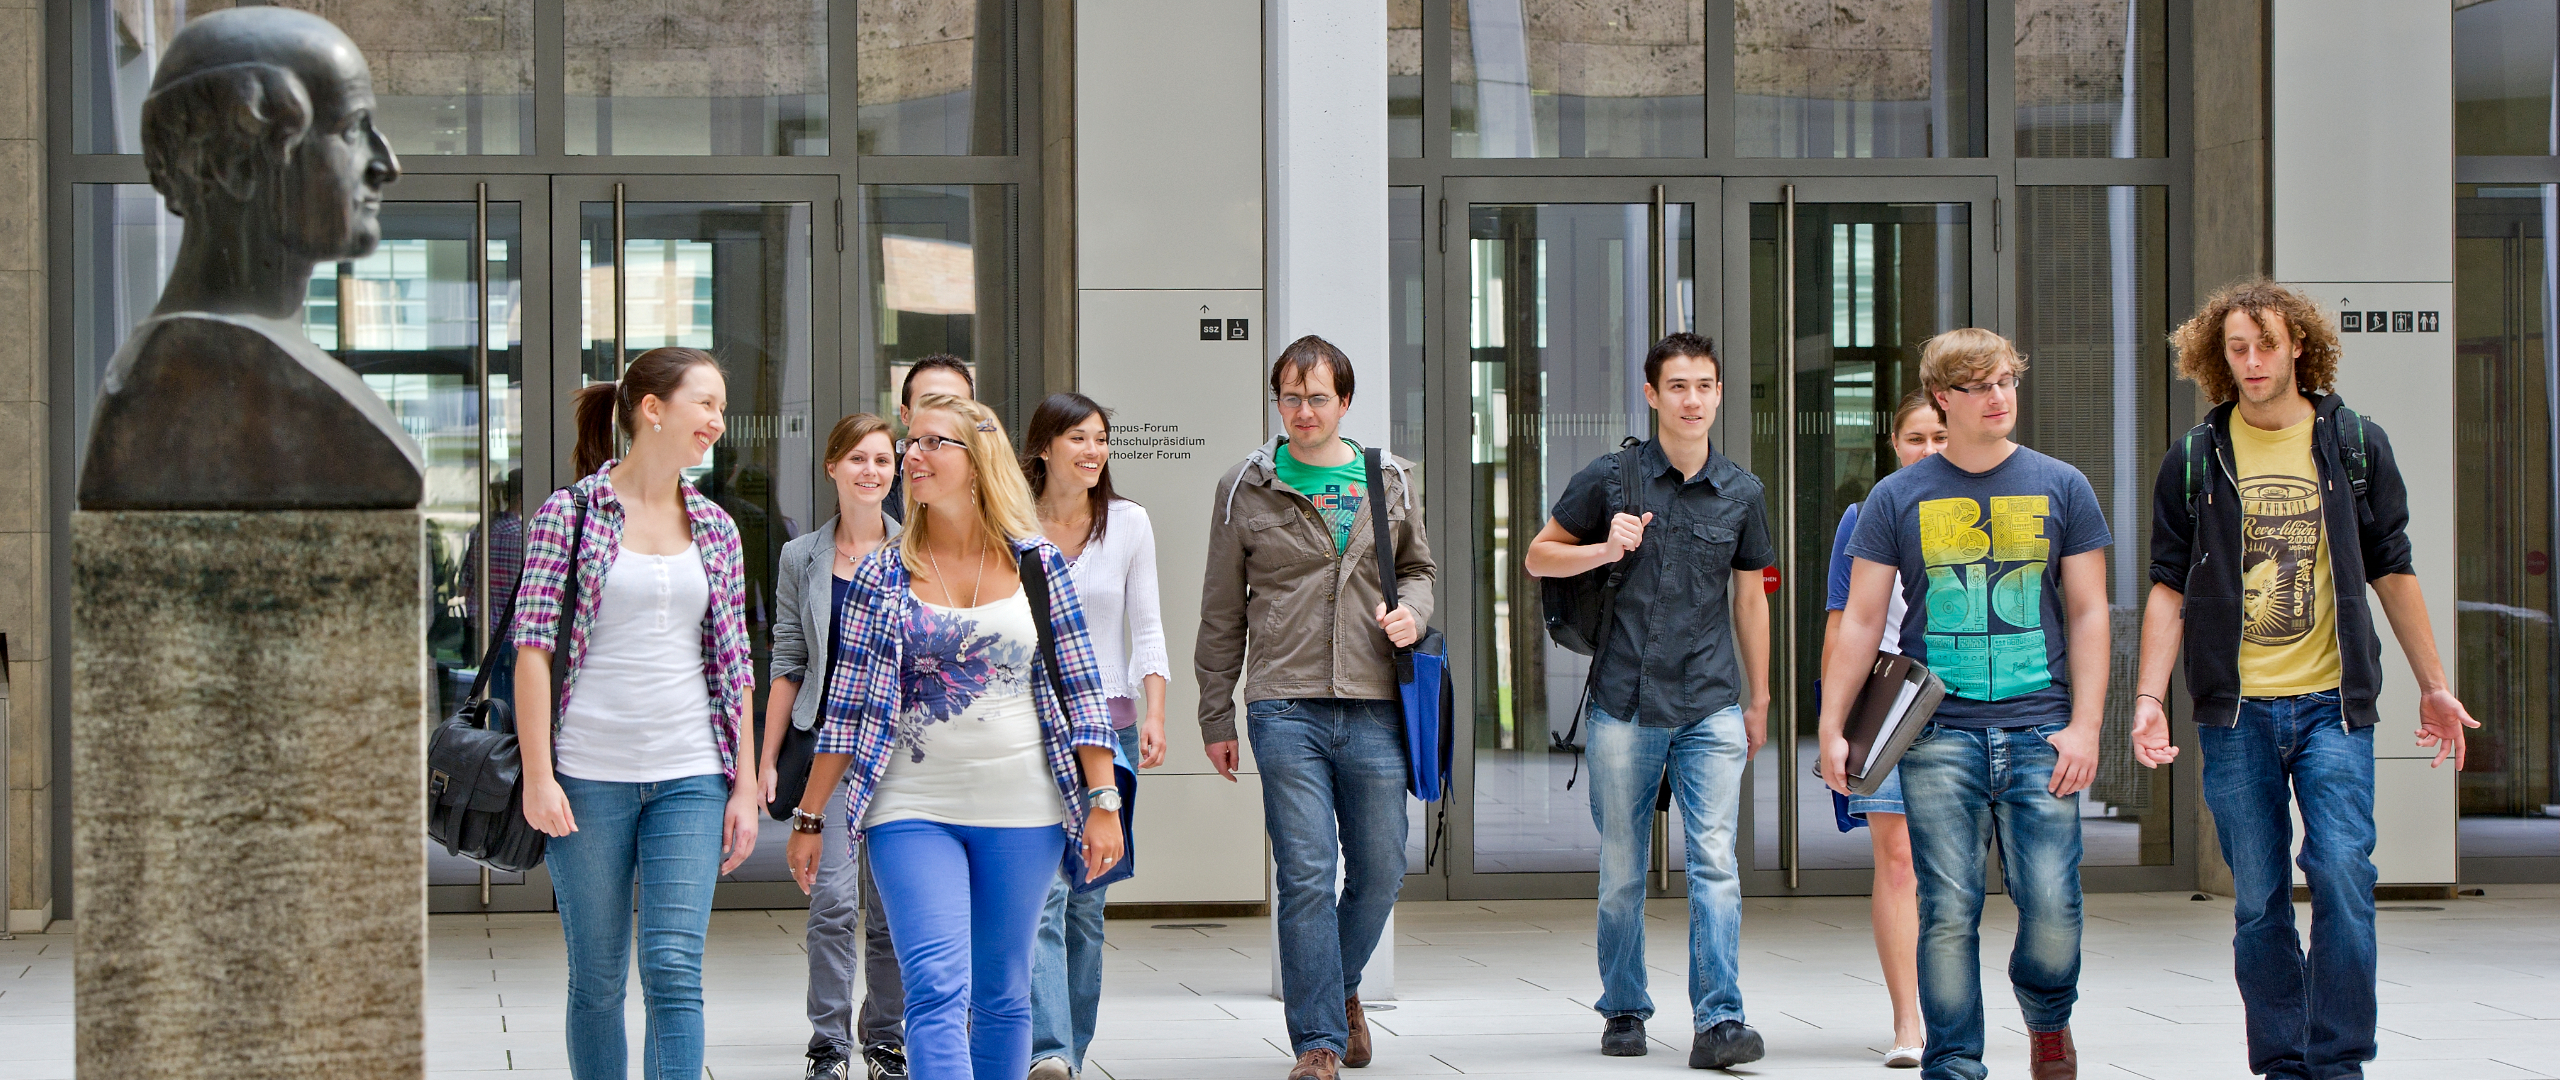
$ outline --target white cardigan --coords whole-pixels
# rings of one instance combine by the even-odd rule
[[[1108,507],[1108,524],[1102,540],[1089,544],[1069,565],[1108,697],[1143,701],[1143,677],[1152,674],[1171,679],[1161,616],[1154,541],[1150,520],[1144,508],[1126,499],[1114,499]]]

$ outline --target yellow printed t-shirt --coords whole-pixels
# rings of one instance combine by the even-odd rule
[[[2244,697],[2288,696],[2336,689],[2342,684],[2335,611],[2335,588],[2312,440],[2313,418],[2274,433],[2257,429],[2235,414],[2230,427],[2243,517],[2243,638],[2238,659]]]

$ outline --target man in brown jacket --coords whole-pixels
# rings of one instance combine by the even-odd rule
[[[1436,574],[1405,462],[1386,454],[1381,491],[1368,490],[1362,448],[1337,434],[1355,385],[1350,360],[1330,343],[1310,335],[1291,344],[1274,364],[1270,382],[1288,435],[1259,448],[1222,479],[1214,495],[1195,667],[1200,689],[1200,726],[1210,763],[1231,780],[1240,761],[1234,691],[1242,678],[1278,879],[1278,934],[1287,1026],[1297,1061],[1290,1080],[1334,1080],[1337,1068],[1368,1065],[1371,1045],[1357,994],[1359,980],[1391,911],[1407,865],[1406,757],[1393,654],[1419,638],[1430,611]],[[1387,513],[1400,604],[1387,610],[1373,561],[1373,512]],[[1346,872],[1341,897],[1335,896],[1337,846]]]

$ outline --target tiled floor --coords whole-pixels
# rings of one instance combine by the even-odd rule
[[[1649,946],[1661,1008],[1654,1055],[1628,1061],[1597,1056],[1591,911],[1587,901],[1409,903],[1399,911],[1398,1001],[1373,1015],[1378,1056],[1366,1076],[1530,1076],[1679,1075],[1685,1063],[1681,904],[1657,901]],[[2560,1076],[2560,887],[2489,887],[2490,896],[2439,903],[2384,905],[2381,1056],[2368,1075],[2449,1080]],[[2090,896],[2081,1005],[2074,1025],[2087,1078],[2246,1078],[2238,1001],[2230,978],[2228,902],[2191,902],[2184,893]],[[1268,997],[1268,927],[1262,920],[1236,919],[1219,929],[1177,930],[1113,921],[1101,1031],[1086,1075],[1114,1080],[1280,1079],[1288,1065],[1278,1003]],[[1890,1012],[1876,979],[1863,898],[1747,901],[1743,971],[1749,1013],[1772,1047],[1769,1058],[1738,1073],[1761,1077],[1909,1076],[1878,1069]],[[550,916],[435,916],[430,967],[430,1070],[452,1080],[499,1071],[562,1079],[562,946]],[[719,912],[706,969],[710,1077],[719,1080],[796,1079],[803,1040],[801,920],[796,912]],[[0,943],[0,1080],[71,1077],[71,935],[57,932]],[[1995,1076],[2023,1076],[2024,1038],[1999,981],[2014,914],[1996,899],[1986,919],[1985,966],[1993,1004],[1990,1060]]]

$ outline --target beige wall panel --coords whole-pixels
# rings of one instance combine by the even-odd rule
[[[2457,811],[2457,777],[2450,762],[2441,768],[2431,768],[2426,760],[2388,758],[2375,762],[2377,844],[2374,856],[2381,884],[2449,884],[2458,881],[2458,851],[2448,839]]]
[[[1142,780],[1136,817],[1138,870],[1132,878],[1109,888],[1109,903],[1260,903],[1265,901],[1265,848],[1259,776],[1242,775],[1233,784],[1213,773],[1168,774],[1162,769],[1148,772]]]
[[[1263,283],[1263,192],[1260,4],[1247,0],[1079,0],[1077,41],[1079,284],[1086,289],[1259,289]]]

